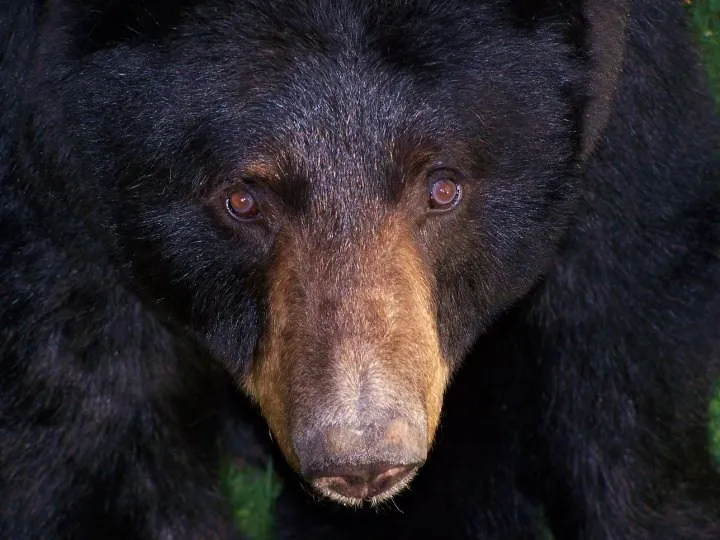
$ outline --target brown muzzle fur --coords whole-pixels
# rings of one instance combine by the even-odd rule
[[[449,369],[441,353],[432,292],[432,278],[409,228],[397,219],[391,219],[373,233],[350,241],[318,240],[302,234],[281,236],[276,245],[275,261],[269,275],[269,317],[259,356],[245,382],[245,390],[258,402],[274,436],[290,464],[322,493],[344,503],[357,504],[363,500],[380,501],[399,491],[425,459],[438,425]]]

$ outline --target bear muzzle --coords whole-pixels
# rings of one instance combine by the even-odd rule
[[[258,403],[277,443],[290,465],[318,492],[339,503],[353,505],[381,502],[400,492],[426,458],[439,423],[443,397],[449,378],[449,366],[441,350],[432,283],[432,273],[407,225],[389,222],[371,238],[364,237],[328,247],[321,244],[310,250],[311,239],[288,235],[278,242],[274,264],[268,274],[268,311],[266,327],[252,368],[243,382],[244,391]]]

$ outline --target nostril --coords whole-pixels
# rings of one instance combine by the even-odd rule
[[[336,471],[328,470],[315,477],[313,484],[316,488],[332,497],[334,493],[346,498],[360,500],[374,498],[384,494],[391,494],[394,488],[410,477],[419,466],[414,464],[412,465],[371,465],[354,467]]]
[[[382,493],[389,491],[397,484],[410,475],[418,467],[414,466],[396,466],[381,472],[369,480],[368,485],[368,497],[374,497]]]

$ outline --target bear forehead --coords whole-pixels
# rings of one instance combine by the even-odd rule
[[[156,149],[159,142],[197,173],[186,175],[192,191],[206,193],[215,186],[242,177],[248,169],[262,170],[264,179],[293,184],[292,193],[298,193],[297,185],[315,183],[344,196],[396,196],[409,169],[433,160],[439,165],[475,167],[477,158],[487,163],[488,141],[498,148],[509,147],[507,141],[518,136],[536,142],[565,129],[559,122],[564,105],[559,101],[561,82],[540,58],[550,56],[545,43],[533,41],[496,23],[501,8],[450,2],[440,10],[431,2],[326,2],[320,0],[299,2],[212,1],[184,3],[162,9],[176,10],[177,25],[167,24],[168,34],[147,40],[129,37],[112,54],[117,63],[101,65],[100,58],[89,65],[104,78],[113,78],[101,100],[91,96],[100,108],[108,101],[123,102],[122,125],[137,124],[135,145]],[[523,162],[546,163],[544,155],[524,157]],[[106,26],[107,48],[119,46]],[[527,55],[538,57],[528,66],[518,61]],[[524,146],[533,152],[541,146],[534,142]],[[446,31],[460,24],[464,31]],[[517,46],[502,45],[509,40]]]

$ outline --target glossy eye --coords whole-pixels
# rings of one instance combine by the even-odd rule
[[[429,205],[431,209],[443,211],[453,209],[459,202],[462,195],[462,189],[460,185],[454,181],[453,177],[446,173],[441,173],[431,180],[429,198]]]
[[[240,190],[231,194],[226,200],[226,207],[229,213],[235,218],[241,220],[247,220],[255,218],[259,215],[259,210],[258,205],[254,197],[248,192],[244,190]]]

